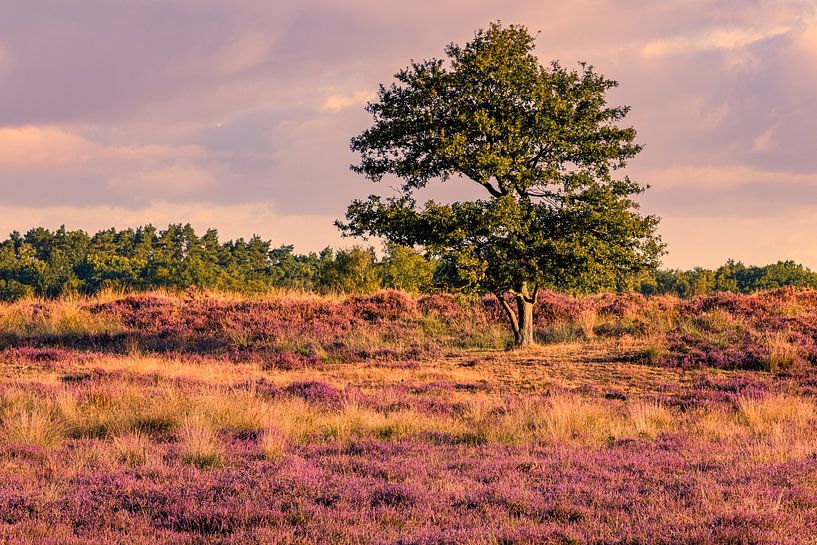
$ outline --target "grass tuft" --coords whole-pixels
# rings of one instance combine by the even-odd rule
[[[289,441],[286,432],[272,422],[265,427],[260,437],[259,444],[260,450],[264,457],[269,460],[277,460],[282,458],[285,454],[289,446]]]
[[[217,433],[208,419],[199,413],[195,413],[187,417],[179,431],[179,437],[182,461],[187,464],[203,469],[217,468],[222,466],[225,462],[225,452]]]
[[[147,463],[149,456],[151,445],[150,437],[138,431],[134,431],[124,435],[117,436],[112,439],[112,445],[117,461],[122,464],[132,468],[142,467]]]
[[[56,450],[64,443],[69,430],[65,422],[46,406],[35,406],[33,407],[16,407],[6,411],[2,418],[2,436],[6,443],[40,447],[48,451]]]
[[[797,360],[798,355],[797,351],[797,347],[789,342],[787,333],[778,331],[765,335],[765,347],[768,354],[766,363],[768,371],[773,373],[790,368]]]

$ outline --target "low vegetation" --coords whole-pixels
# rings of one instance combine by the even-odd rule
[[[671,297],[609,296],[574,298],[545,293],[536,318],[540,347],[525,351],[502,350],[510,339],[496,302],[488,299],[465,304],[443,294],[417,298],[398,292],[346,298],[284,297],[245,299],[214,294],[179,297],[157,294],[68,301],[19,302],[0,307],[0,542],[17,543],[512,543],[516,544],[815,543],[817,512],[817,410],[813,377],[817,294],[784,289],[751,296],[714,296],[686,301]],[[63,314],[83,317],[73,327],[55,327]]]

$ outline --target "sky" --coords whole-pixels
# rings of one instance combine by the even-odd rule
[[[408,2],[305,0],[0,0],[0,234],[36,226],[96,229],[146,224],[191,223],[198,229],[217,227],[223,239],[258,234],[276,244],[294,244],[298,252],[351,244],[332,225],[353,198],[390,191],[350,172],[349,140],[372,123],[364,108],[378,87],[412,59],[441,57],[448,42],[465,43],[493,20],[524,25],[538,34],[536,53],[542,62],[558,59],[567,67],[584,60],[621,85],[610,94],[610,102],[632,106],[627,122],[636,128],[644,150],[626,169],[631,178],[652,187],[642,198],[642,211],[662,217],[660,232],[668,246],[665,267],[717,266],[730,258],[757,265],[788,258],[817,268],[817,1],[662,0],[658,1],[444,0]],[[452,180],[443,188],[446,198],[469,194],[466,181]]]

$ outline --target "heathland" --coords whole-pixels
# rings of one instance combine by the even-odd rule
[[[36,544],[259,544],[263,543],[416,544],[817,544],[817,291],[785,289],[748,295],[720,294],[689,299],[628,294],[581,297],[541,294],[535,318],[538,347],[522,351],[506,350],[511,338],[496,299],[462,300],[443,294],[416,297],[395,291],[343,298],[291,292],[253,297],[202,292],[125,294],[102,293],[92,298],[25,300],[0,305],[0,542]]]

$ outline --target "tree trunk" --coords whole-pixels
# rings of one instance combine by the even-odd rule
[[[506,313],[510,323],[514,336],[514,345],[518,348],[531,346],[535,344],[533,329],[533,310],[537,297],[537,289],[532,295],[528,293],[527,285],[523,284],[519,290],[511,292],[515,296],[517,310],[515,312],[511,306],[506,300],[503,293],[497,293],[495,294]]]
[[[515,336],[515,345],[518,347],[527,347],[535,344],[533,332],[533,311],[534,303],[526,296],[517,294],[516,299],[517,304],[518,324],[517,330],[514,332]]]

